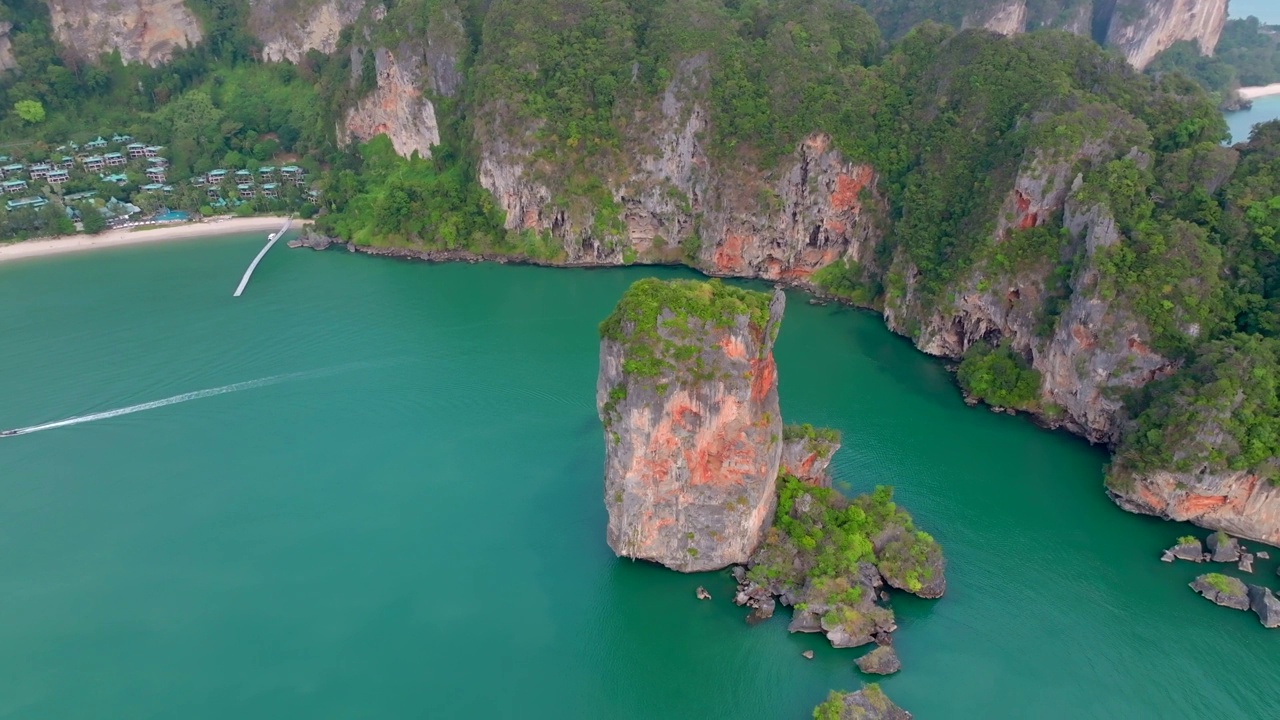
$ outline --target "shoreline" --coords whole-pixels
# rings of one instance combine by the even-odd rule
[[[115,229],[95,235],[76,235],[32,240],[0,245],[0,262],[109,248],[194,239],[240,233],[260,232],[269,233],[278,230],[285,222],[286,216],[256,216],[200,222]],[[310,221],[296,219],[290,229],[301,228]]]
[[[1269,96],[1280,95],[1280,83],[1274,83],[1265,86],[1243,87],[1236,92],[1241,99],[1251,100]]]

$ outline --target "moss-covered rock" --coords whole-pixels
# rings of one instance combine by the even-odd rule
[[[911,720],[911,714],[895,705],[874,682],[851,694],[832,690],[827,700],[815,708],[813,714],[814,720]]]
[[[854,662],[862,673],[886,675],[898,672],[901,668],[901,663],[892,647],[888,645],[881,645],[859,658]]]
[[[1247,589],[1244,583],[1236,578],[1216,573],[1209,573],[1198,576],[1189,586],[1210,601],[1222,606],[1240,610],[1248,610],[1250,606]]]
[[[745,583],[749,594],[762,588],[796,610],[789,629],[795,632],[824,632],[835,647],[850,647],[869,643],[896,629],[892,609],[882,604],[884,583],[926,597],[939,597],[945,588],[944,565],[939,545],[928,534],[916,530],[910,517],[892,502],[892,490],[884,486],[850,501],[833,488],[812,486],[786,474],[779,479],[779,496],[774,525],[750,560]]]

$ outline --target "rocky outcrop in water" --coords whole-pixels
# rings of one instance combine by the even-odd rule
[[[176,49],[189,47],[201,41],[203,33],[199,22],[181,0],[46,0],[54,36],[61,45],[84,60],[97,60],[100,55],[118,50],[124,63],[138,62],[154,66],[167,61]]]
[[[759,607],[767,597],[795,609],[788,631],[824,633],[834,648],[854,647],[876,642],[887,644],[891,633],[897,629],[886,588],[893,587],[925,597],[939,597],[945,589],[944,564],[940,548],[930,536],[915,529],[911,517],[892,503],[889,488],[878,488],[873,493],[848,500],[831,487],[814,486],[785,474],[779,481],[779,500],[774,525],[748,563],[748,571],[734,570],[739,584],[737,604]]]
[[[1215,604],[1239,610],[1250,610],[1250,602],[1245,584],[1236,578],[1215,573],[1208,573],[1198,577],[1190,584],[1191,588]]]
[[[781,322],[785,300],[781,292],[770,296],[713,283],[645,279],[633,284],[601,327],[600,371],[597,386],[597,407],[606,433],[605,501],[608,512],[607,542],[618,556],[649,560],[683,572],[714,570],[746,561],[760,541],[773,513],[782,433],[772,346]]]
[[[1257,615],[1264,627],[1271,628],[1280,627],[1280,601],[1272,591],[1265,587],[1249,584],[1246,589],[1250,607]]]
[[[1164,551],[1170,560],[1177,559],[1198,563],[1203,561],[1204,551],[1200,540],[1192,536],[1183,536],[1178,539],[1178,543],[1170,550]]]
[[[1206,545],[1211,555],[1210,560],[1214,562],[1234,563],[1240,559],[1241,552],[1238,540],[1221,531],[1209,535],[1206,539]]]
[[[783,445],[781,465],[783,473],[797,478],[809,484],[830,487],[830,478],[826,473],[835,452],[840,448],[840,436],[838,431],[825,428],[816,428],[806,425],[787,425],[783,431]]]
[[[877,647],[865,655],[857,659],[855,663],[861,672],[868,674],[875,674],[886,675],[898,672],[901,668],[901,663],[891,646],[885,645]]]
[[[256,0],[251,5],[249,28],[262,44],[262,59],[268,62],[287,61],[297,63],[312,49],[329,55],[337,48],[339,33],[354,22],[366,4],[366,0],[325,0],[316,4],[300,5],[298,0]]]
[[[875,683],[864,686],[861,690],[851,693],[832,692],[826,701],[815,710],[814,716],[828,720],[911,720],[912,715],[894,704]]]

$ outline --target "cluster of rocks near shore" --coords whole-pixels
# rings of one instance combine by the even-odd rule
[[[890,587],[926,597],[940,597],[945,589],[944,563],[939,545],[892,502],[891,488],[848,499],[832,488],[827,469],[840,442],[837,431],[782,423],[773,348],[785,308],[785,296],[741,290],[715,282],[645,280],[635,282],[602,325],[597,403],[605,440],[604,499],[608,516],[606,540],[617,556],[654,562],[680,572],[731,571],[739,586],[734,602],[750,608],[749,624],[772,618],[779,603],[795,608],[791,632],[824,632],[834,647],[879,646],[857,662],[863,672],[887,674],[900,668],[888,635],[896,628],[886,592]],[[899,720],[911,716],[892,704],[875,685],[868,685],[855,693],[834,693],[823,706],[837,716],[871,720]],[[712,600],[705,587],[694,592],[698,600]],[[836,531],[848,544],[840,546],[833,538]]]
[[[1211,571],[1196,577],[1190,584],[1191,588],[1215,604],[1234,609],[1255,612],[1263,626],[1269,628],[1280,627],[1280,598],[1269,588],[1258,584],[1246,583],[1238,578]],[[1197,537],[1183,536],[1175,546],[1163,552],[1161,560],[1168,562],[1179,560],[1197,563],[1235,563],[1238,571],[1252,574],[1254,559],[1270,559],[1269,552],[1263,549],[1251,554],[1236,538],[1219,531],[1208,536],[1203,543]]]

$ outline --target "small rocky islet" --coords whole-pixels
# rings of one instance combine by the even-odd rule
[[[1244,611],[1253,610],[1265,628],[1280,628],[1280,598],[1269,588],[1216,572],[1209,572],[1197,576],[1188,586],[1211,602],[1221,606]],[[1166,562],[1180,560],[1197,563],[1235,563],[1239,572],[1252,573],[1254,558],[1269,559],[1268,551],[1251,553],[1242,547],[1239,540],[1222,531],[1218,531],[1208,536],[1203,542],[1194,536],[1181,536],[1173,547],[1164,551],[1161,559]]]
[[[841,441],[837,431],[783,423],[779,408],[776,367],[772,353],[785,307],[785,295],[744,290],[713,281],[641,279],[631,286],[602,326],[597,402],[606,444],[604,495],[608,513],[607,542],[618,556],[655,562],[684,573],[731,569],[738,586],[734,602],[750,608],[749,624],[770,618],[779,604],[793,608],[790,632],[823,632],[835,648],[878,645],[856,663],[865,673],[890,674],[902,666],[890,645],[895,625],[889,589],[937,599],[946,590],[945,564],[939,544],[894,503],[890,487],[848,499],[832,487],[827,469]],[[910,718],[873,684],[853,693],[835,693],[814,711],[815,717]]]

